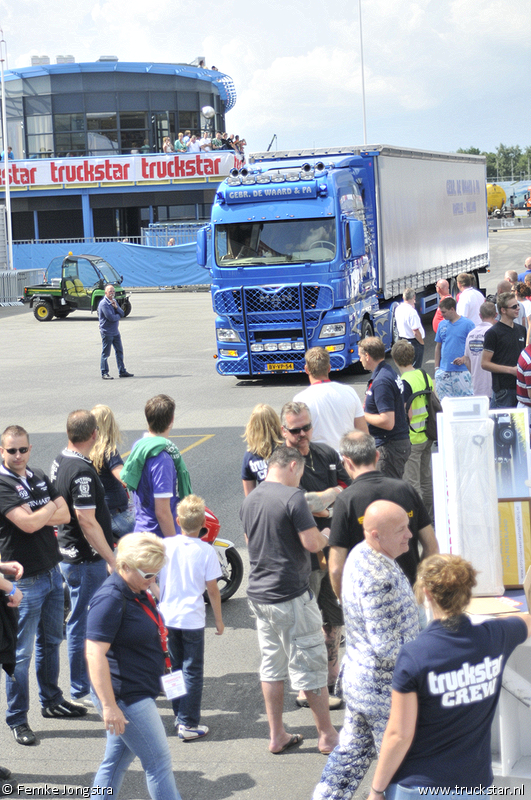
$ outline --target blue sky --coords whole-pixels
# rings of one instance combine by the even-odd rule
[[[22,0],[14,6],[3,0],[1,21],[8,50],[9,67],[29,66],[31,54],[48,54],[53,64],[57,54],[74,54],[76,61],[94,61],[101,55],[117,55],[121,61],[152,61],[189,62],[200,55],[234,78],[239,100],[227,117],[228,131],[246,138],[249,152],[265,149],[275,133],[280,149],[363,144],[358,0],[297,0],[248,3],[176,0],[171,3],[147,3],[143,0],[99,0],[81,5],[64,0]],[[529,85],[531,70],[531,8],[529,0],[511,0],[511,4],[490,0],[362,0],[368,142],[447,151],[470,146],[493,151],[499,143],[531,145],[531,107]]]

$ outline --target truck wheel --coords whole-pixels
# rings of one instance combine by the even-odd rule
[[[131,312],[132,308],[131,302],[127,298],[122,305],[122,309],[124,312],[124,317],[128,317]]]
[[[35,318],[39,321],[50,321],[53,317],[53,310],[51,304],[45,301],[40,301],[34,308],[34,314]]]
[[[54,316],[59,319],[64,319],[72,312],[69,310],[59,309],[61,310],[57,310],[54,312]]]
[[[370,337],[374,335],[374,330],[372,324],[370,320],[365,318],[362,322],[361,331],[361,335],[360,340]],[[358,361],[352,364],[351,364],[349,368],[352,374],[358,375],[365,374],[366,372],[361,363],[361,361]]]

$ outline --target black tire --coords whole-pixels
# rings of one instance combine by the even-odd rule
[[[59,309],[61,310],[57,310],[54,312],[54,316],[59,319],[64,319],[72,312],[69,310]]]
[[[124,317],[128,317],[130,314],[132,310],[132,305],[129,299],[127,299],[123,302],[122,307],[123,312],[124,310]]]
[[[227,568],[228,574],[218,579],[218,586],[220,590],[221,602],[225,602],[233,596],[239,588],[242,582],[244,570],[242,558],[234,546],[223,550],[227,561]],[[205,599],[208,603],[208,593],[205,591]]]
[[[37,320],[41,322],[48,321],[52,320],[53,316],[53,310],[52,305],[48,302],[44,301],[40,301],[34,306],[33,311],[34,315]]]

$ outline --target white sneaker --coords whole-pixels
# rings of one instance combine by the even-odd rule
[[[184,725],[178,724],[178,737],[186,741],[189,741],[204,737],[209,733],[209,728],[205,725],[198,725],[193,727],[189,727]]]

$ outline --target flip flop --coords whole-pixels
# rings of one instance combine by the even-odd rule
[[[270,751],[271,754],[276,755],[280,754],[284,752],[289,748],[296,745],[300,744],[303,740],[303,735],[296,733],[298,734],[292,734],[290,739],[282,749],[278,751]]]

